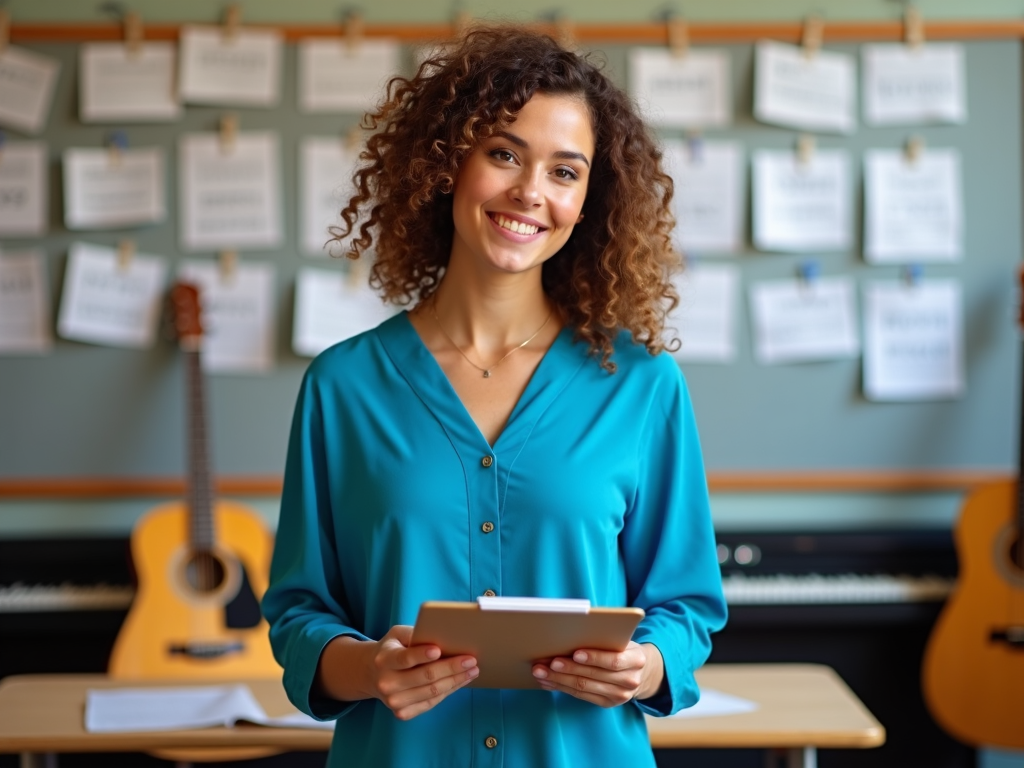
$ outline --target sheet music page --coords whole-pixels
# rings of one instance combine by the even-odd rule
[[[669,318],[668,326],[680,340],[682,346],[672,353],[678,361],[688,362],[727,363],[736,360],[736,334],[740,275],[737,266],[722,264],[706,264],[689,262],[684,272],[676,278],[675,283],[681,301]]]
[[[34,250],[0,252],[0,354],[46,353],[53,347],[53,338],[50,327],[50,292],[47,280],[45,255],[42,251]]]
[[[697,140],[686,142],[666,139],[663,144],[665,170],[673,178],[675,189],[672,204],[676,222],[673,238],[677,247],[687,255],[711,255],[739,252],[743,246],[743,224],[745,171],[742,146],[738,142]]]
[[[0,236],[33,236],[46,234],[48,222],[48,208],[47,145],[40,141],[5,141],[0,148]]]
[[[384,303],[367,283],[367,268],[357,264],[350,264],[351,272],[310,268],[299,269],[296,279],[295,314],[292,347],[296,355],[313,357],[334,344],[375,327],[398,312],[399,308]]]
[[[727,52],[719,50],[689,50],[685,56],[677,56],[665,48],[638,47],[629,50],[629,91],[640,107],[648,124],[659,127],[696,128],[727,126],[732,120],[732,107],[730,61]]]
[[[300,41],[298,48],[299,64],[298,102],[300,111],[307,113],[349,112],[361,114],[375,107],[383,95],[387,80],[401,71],[401,47],[397,41],[364,38],[354,45],[343,39],[310,39]]]
[[[759,706],[757,702],[715,690],[701,688],[699,701],[693,706],[679,711],[670,717],[675,718],[691,718],[725,716],[735,714],[741,714],[757,710]]]
[[[754,116],[762,122],[810,131],[852,133],[856,128],[855,107],[855,72],[853,56],[820,50],[808,57],[803,48],[770,41],[761,41],[755,47]]]
[[[765,281],[754,284],[750,290],[756,357],[762,364],[772,364],[853,357],[859,352],[853,282],[847,277],[819,277],[812,280],[792,279]]]
[[[180,31],[180,59],[179,90],[182,100],[188,103],[233,106],[273,107],[279,103],[282,53],[282,38],[276,30],[238,29],[230,37],[222,27],[185,25]]]
[[[963,354],[963,318],[961,288],[958,282],[948,279],[928,279],[909,284],[905,281],[874,281],[865,286],[865,340],[863,382],[865,396],[875,401],[905,401],[953,398],[963,395],[966,389]]]
[[[915,48],[905,44],[865,44],[862,48],[864,122],[873,125],[909,125],[925,123],[964,123],[968,119],[964,49],[961,43],[929,43]]]
[[[911,160],[904,151],[875,149],[864,151],[865,180],[865,259],[871,263],[904,263],[908,260],[923,261],[953,261],[963,256],[963,209],[959,151],[955,149],[936,149],[924,151]]]
[[[241,261],[227,275],[217,263],[210,261],[187,260],[179,267],[179,278],[198,285],[204,333],[201,344],[201,359],[203,370],[212,373],[257,373],[270,371],[274,366],[274,352],[276,340],[276,315],[274,290],[275,274],[273,264]]]
[[[301,140],[300,151],[300,168],[301,172],[299,210],[299,218],[302,229],[301,243],[304,254],[320,256],[342,255],[348,250],[350,237],[341,242],[327,242],[333,237],[328,228],[344,224],[339,213],[355,192],[352,176],[357,166],[361,145],[352,145],[340,137],[306,137]]]
[[[50,112],[54,90],[60,69],[60,61],[9,45],[0,54],[0,125],[30,134],[36,134],[43,130]]]
[[[166,211],[163,149],[156,147],[125,150],[74,148],[65,150],[63,159],[65,224],[69,229],[99,229],[160,222],[166,218]]]
[[[174,121],[182,114],[176,87],[176,47],[171,42],[148,42],[140,45],[137,50],[131,50],[126,43],[83,43],[80,49],[79,88],[79,115],[83,122],[135,121],[142,122]]]
[[[116,347],[147,348],[154,343],[162,307],[167,263],[162,257],[136,253],[127,264],[120,264],[115,249],[77,242],[71,245],[58,318],[58,332],[63,338]]]
[[[753,153],[752,182],[753,234],[754,246],[761,250],[786,252],[843,251],[852,247],[852,202],[849,152],[842,150],[817,150],[805,161],[801,161],[794,152],[781,150],[758,150]]]
[[[179,186],[180,236],[183,249],[191,251],[203,251],[251,247],[274,248],[282,244],[280,188],[279,145],[277,134],[268,132],[242,132],[237,135],[232,146],[224,146],[218,133],[185,133],[179,140]]]

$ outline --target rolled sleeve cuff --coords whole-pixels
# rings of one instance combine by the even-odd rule
[[[336,637],[349,636],[364,641],[370,640],[367,636],[343,625],[318,626],[303,636],[300,642],[289,649],[289,660],[284,666],[283,684],[289,698],[295,706],[315,719],[321,721],[333,720],[343,716],[353,709],[360,701],[348,702],[314,696],[313,689],[320,658],[326,645]]]

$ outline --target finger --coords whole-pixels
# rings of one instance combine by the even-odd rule
[[[617,706],[625,703],[632,698],[629,692],[621,688],[578,676],[574,676],[569,680],[549,678],[537,681],[541,688],[550,691],[557,691],[605,708]]]
[[[380,653],[378,663],[382,669],[399,670],[407,670],[439,659],[441,655],[440,649],[434,645],[419,645],[407,647],[396,638],[385,636],[380,645]]]
[[[588,649],[580,649],[574,652],[572,658],[573,662],[591,667],[596,667],[614,671],[626,670],[636,668],[642,668],[646,663],[646,656],[640,646],[635,644],[621,652],[607,651]]]
[[[401,719],[408,719],[424,712],[432,708],[453,692],[467,685],[479,675],[479,668],[473,666],[454,675],[443,678],[425,685],[403,690],[385,698],[384,703]]]
[[[538,682],[551,684],[569,692],[588,692],[611,698],[617,703],[632,698],[642,681],[641,670],[630,670],[619,672],[608,672],[596,667],[582,667],[573,671],[556,671],[550,667],[546,668],[541,665],[536,665],[533,670],[534,675]]]

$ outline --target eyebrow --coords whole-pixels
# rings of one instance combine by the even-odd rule
[[[560,159],[574,159],[584,162],[590,169],[590,163],[586,156],[582,153],[564,150],[553,152],[553,157]],[[512,133],[503,130],[499,130],[494,134],[504,138],[521,148],[528,149],[530,145],[526,141]]]

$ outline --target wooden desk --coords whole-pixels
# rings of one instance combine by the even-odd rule
[[[759,708],[754,712],[717,717],[683,718],[647,718],[651,742],[656,748],[759,748],[784,750],[788,767],[816,768],[816,748],[865,748],[883,744],[885,730],[830,668],[818,665],[709,665],[696,674],[702,688],[713,689],[755,701]],[[152,683],[115,682],[101,675],[24,675],[0,680],[0,753],[22,753],[22,767],[55,766],[57,752],[105,752],[232,748],[273,748],[291,751],[327,751],[332,736],[331,731],[244,726],[150,733],[96,734],[84,730],[84,702],[88,688],[136,687]],[[247,682],[268,715],[279,716],[294,711],[277,681],[256,680]],[[179,686],[185,682],[171,680],[164,685]]]

